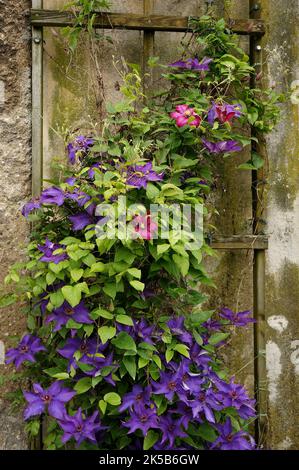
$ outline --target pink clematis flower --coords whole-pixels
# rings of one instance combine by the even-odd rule
[[[199,127],[202,121],[202,119],[199,115],[195,113],[194,109],[189,107],[188,105],[180,105],[176,107],[176,111],[170,113],[170,117],[176,120],[176,123],[178,127],[183,127],[187,125],[197,127]]]
[[[157,231],[158,227],[157,223],[152,220],[150,215],[142,216],[141,214],[140,216],[136,216],[133,220],[135,231],[142,239],[149,240],[153,239],[154,235]]]

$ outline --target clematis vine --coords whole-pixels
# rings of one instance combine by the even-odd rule
[[[194,108],[191,108],[187,105],[180,105],[178,106],[177,106],[175,111],[170,113],[170,117],[176,121],[176,125],[179,127],[191,126],[192,127],[199,127],[202,121],[202,118],[195,112]]]
[[[72,165],[75,164],[77,155],[81,156],[80,157],[85,155],[88,150],[94,145],[94,139],[86,137],[86,136],[81,135],[77,137],[76,137],[74,141],[69,143],[67,147],[68,155],[69,160]]]
[[[89,315],[89,312],[85,305],[83,301],[78,304],[77,306],[73,307],[67,302],[65,301],[61,306],[53,310],[46,318],[46,323],[54,322],[55,324],[53,331],[55,332],[60,330],[63,326],[67,324],[70,319],[71,319],[78,323],[88,324],[92,324],[93,322]]]
[[[40,338],[34,336],[27,333],[22,339],[16,348],[9,349],[6,353],[6,364],[14,363],[18,370],[22,364],[27,361],[32,363],[36,362],[35,355],[42,351],[46,351],[46,349],[41,342]]]
[[[239,118],[242,114],[241,109],[242,111],[242,106],[240,105],[232,105],[225,103],[222,104],[214,102],[211,108],[208,113],[208,122],[212,125],[213,125],[216,119],[221,123],[225,123],[230,122],[235,118]]]
[[[216,142],[217,143],[211,142],[209,141],[204,138],[202,140],[204,146],[209,152],[213,154],[228,153],[238,152],[242,150],[241,146],[238,142],[233,140]]]
[[[202,71],[209,71],[210,69],[210,63],[213,62],[213,59],[205,57],[204,57],[201,62],[196,58],[193,59],[191,58],[184,60],[177,61],[169,65],[172,67],[189,70]]]
[[[42,252],[43,256],[39,259],[39,261],[46,262],[51,262],[55,264],[59,264],[60,262],[65,260],[68,259],[68,254],[63,251],[64,252],[60,252],[65,249],[65,246],[55,243],[53,243],[48,239],[47,238],[44,245],[38,245],[38,250]],[[57,254],[56,251],[60,251]]]
[[[96,435],[99,431],[108,429],[106,427],[102,426],[99,419],[99,414],[96,410],[90,417],[85,417],[80,407],[73,416],[65,415],[63,419],[59,420],[59,426],[63,429],[64,433],[61,439],[64,444],[68,442],[69,440],[74,439],[78,446],[84,441],[89,441],[97,445],[97,440]]]
[[[255,323],[256,321],[252,316],[252,312],[248,310],[247,311],[239,312],[234,312],[231,310],[227,308],[223,308],[220,313],[220,316],[224,319],[228,321],[231,325],[238,327],[242,327],[246,326],[251,323]]]
[[[159,174],[154,171],[153,168],[152,162],[148,162],[143,165],[137,165],[128,167],[127,171],[127,175],[126,184],[135,187],[139,189],[143,188],[146,189],[148,182],[162,181],[165,175],[162,173]]]
[[[49,415],[57,419],[62,419],[65,415],[65,404],[69,402],[76,394],[74,391],[63,387],[62,383],[56,380],[48,389],[44,389],[41,385],[37,383],[33,385],[33,392],[23,392],[25,398],[28,404],[24,412],[24,417],[26,421],[33,416],[39,416],[47,410]]]

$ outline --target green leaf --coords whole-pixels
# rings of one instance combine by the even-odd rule
[[[125,325],[132,326],[134,325],[133,321],[131,317],[127,315],[120,314],[116,316],[116,320],[117,322]]]
[[[78,282],[83,275],[84,274],[84,270],[82,269],[72,269],[71,272],[71,276],[74,282]]]
[[[168,244],[159,244],[161,245],[157,245],[157,251],[158,255],[161,255],[169,250],[172,247]]]
[[[118,394],[114,392],[110,392],[110,393],[105,394],[104,399],[105,402],[113,406],[119,406],[121,403],[121,398]]]
[[[219,343],[223,341],[231,335],[228,333],[223,333],[219,332],[221,333],[216,333],[211,336],[209,340],[209,344],[213,345],[217,345]]]
[[[135,289],[138,291],[143,291],[145,287],[145,284],[139,281],[130,281],[130,285]]]
[[[124,364],[126,369],[132,378],[134,381],[136,377],[136,364],[135,357],[131,356],[124,356],[123,360],[123,364]]]
[[[98,263],[94,263],[91,267],[91,273],[100,273],[105,271],[105,264],[101,262],[96,262]]]
[[[174,351],[171,349],[167,349],[165,354],[166,362],[169,363],[172,359],[174,355]]]
[[[175,344],[174,350],[178,352],[182,355],[188,358],[190,358],[189,351],[189,349],[186,345],[182,344],[177,344],[176,346]]]
[[[215,430],[212,426],[206,423],[204,423],[197,428],[197,434],[205,440],[209,442],[213,442],[216,440],[217,436],[217,434]]]
[[[98,404],[99,407],[103,415],[105,415],[105,414],[107,407],[107,402],[103,401],[105,400],[100,400]]]
[[[112,340],[112,343],[117,347],[120,349],[127,350],[137,351],[135,342],[132,337],[125,332],[120,332],[116,338]]]
[[[147,185],[146,192],[147,198],[151,200],[154,199],[159,196],[160,192],[160,191],[153,183],[149,183]]]
[[[68,303],[73,307],[77,306],[80,303],[82,294],[81,289],[78,285],[74,285],[76,286],[65,286],[61,289],[63,296]]]
[[[140,270],[136,268],[131,268],[127,270],[127,273],[140,280],[141,278],[141,270]]]
[[[184,277],[188,274],[189,270],[189,262],[188,258],[183,257],[176,254],[174,254],[173,257],[173,259],[175,263],[179,268],[181,272]]]
[[[79,394],[85,393],[87,391],[92,387],[92,382],[90,377],[86,377],[81,379],[76,383],[76,384],[74,388],[78,395]]]
[[[111,326],[103,326],[98,329],[98,333],[103,344],[105,344],[108,340],[113,338],[115,336],[116,332],[116,328]]]
[[[115,299],[117,291],[116,284],[114,283],[106,283],[103,288],[104,293],[113,299]]]
[[[144,441],[143,446],[143,450],[147,451],[148,450],[152,448],[158,440],[159,438],[159,434],[156,432],[152,430],[149,430],[146,435]]]
[[[58,379],[58,380],[62,380],[69,379],[70,378],[68,373],[62,372],[61,373],[57,373],[53,375],[52,376],[52,377]]]
[[[98,308],[92,312],[92,314],[94,318],[101,317],[107,319],[113,319],[114,317],[114,315],[110,312],[107,310],[102,308]]]

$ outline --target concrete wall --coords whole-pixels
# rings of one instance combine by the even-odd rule
[[[267,140],[268,155],[270,168],[267,203],[267,230],[270,240],[267,256],[266,301],[266,345],[269,435],[268,440],[269,446],[274,449],[299,449],[299,291],[299,116],[298,85],[297,81],[293,95],[282,107],[282,119],[280,124]],[[299,79],[299,0],[263,0],[261,13],[268,25],[268,31],[263,43],[263,56],[265,80],[270,85],[278,85],[282,92],[288,91],[293,82]]]
[[[270,247],[267,258],[267,287],[266,291],[267,325],[266,337],[267,349],[267,392],[269,404],[268,415],[269,430],[267,446],[271,448],[299,448],[298,410],[299,336],[298,326],[299,276],[299,201],[297,186],[299,182],[298,145],[299,121],[298,106],[289,100],[283,107],[283,120],[279,127],[268,139],[268,150],[270,165],[267,206],[267,218]],[[0,282],[9,264],[22,256],[22,245],[26,237],[28,228],[17,212],[30,193],[30,31],[26,14],[31,2],[27,0],[0,1],[0,79],[5,89],[5,101],[0,106],[0,170],[2,185],[0,196]],[[76,53],[76,60],[71,63],[57,29],[45,30],[44,57],[44,110],[44,177],[51,175],[50,163],[54,157],[63,158],[63,128],[88,127],[101,117],[100,101],[102,92],[106,101],[119,99],[116,84],[118,77],[111,57],[123,56],[127,61],[142,63],[142,32],[109,32],[114,41],[114,45],[107,44],[97,52],[103,81],[103,90],[99,93],[94,65],[83,51],[87,44]],[[263,45],[263,56],[266,83],[277,82],[284,91],[293,80],[299,79],[298,28],[299,5],[297,0],[262,0],[262,16],[268,21],[268,32]],[[234,161],[219,165],[218,188],[215,204],[220,213],[216,223],[220,233],[224,235],[249,233],[252,215],[250,180],[250,173],[237,171]],[[218,290],[211,293],[211,303],[215,306],[225,305],[238,309],[253,307],[252,279],[252,255],[241,251],[222,253],[209,267],[214,272]],[[232,352],[226,358],[231,371],[252,390],[254,385],[253,352],[253,330],[250,328],[232,338]],[[22,432],[23,427],[20,416],[12,414],[8,408],[5,394],[13,385],[0,387],[0,448],[26,448],[26,440]],[[163,14],[201,15],[205,9],[204,0],[155,0],[155,12]],[[23,330],[24,320],[17,310],[0,311],[0,364],[3,359],[4,348],[9,346],[10,338]],[[178,57],[180,35],[172,33],[156,33],[155,52],[164,63]],[[248,17],[250,0],[216,0],[215,4],[219,15],[223,15],[225,2],[227,15],[237,18]],[[140,0],[113,0],[114,10],[142,13],[144,3]],[[58,8],[66,2],[62,0],[44,0],[44,8]],[[0,365],[0,375],[14,372],[13,368]],[[248,49],[248,39],[242,39],[243,46]],[[248,160],[248,155],[244,154],[239,160]]]

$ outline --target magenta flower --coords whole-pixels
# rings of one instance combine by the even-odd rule
[[[162,181],[164,177],[163,173],[159,174],[155,172],[152,168],[152,162],[148,162],[143,165],[137,165],[128,167],[127,174],[127,179],[126,184],[136,187],[139,189],[143,188],[146,189],[148,181]]]
[[[223,308],[221,311],[220,316],[231,323],[231,325],[233,325],[237,327],[244,327],[251,323],[255,323],[256,321],[252,316],[252,311],[234,312],[227,308]]]
[[[95,444],[97,443],[96,434],[98,432],[101,430],[105,430],[108,428],[101,425],[99,418],[99,414],[96,410],[90,417],[84,417],[84,416],[80,407],[74,416],[65,415],[63,419],[58,422],[60,426],[64,432],[64,434],[61,439],[63,443],[68,442],[72,437],[78,445],[78,446],[84,441],[88,440]]]
[[[6,354],[6,364],[14,363],[17,369],[19,369],[22,363],[26,361],[34,363],[36,362],[35,355],[36,354],[42,351],[46,351],[46,348],[42,344],[40,338],[35,337],[27,333],[22,339],[17,347],[9,349]]]
[[[176,125],[179,127],[183,127],[187,125],[194,127],[199,127],[202,121],[202,119],[199,115],[195,113],[194,108],[191,108],[187,105],[180,105],[176,107],[176,111],[170,113],[170,117],[176,120]]]
[[[148,408],[142,407],[144,408],[139,409],[135,411],[135,410],[130,411],[130,419],[126,422],[122,422],[123,426],[129,428],[128,435],[134,432],[138,429],[140,429],[145,437],[150,428],[159,428],[157,417],[156,410],[152,408]]]
[[[211,449],[218,450],[238,450],[236,451],[245,450],[255,450],[255,444],[254,440],[247,432],[241,431],[234,433],[231,422],[231,421],[228,417],[224,424],[219,424],[215,426],[218,432],[219,432],[219,436],[213,444],[212,443]]]
[[[68,153],[68,157],[71,164],[75,164],[77,154],[80,154],[80,156],[85,155],[93,144],[94,144],[94,140],[81,135],[81,136],[76,137],[74,141],[68,144],[67,149]]]
[[[226,141],[222,141],[215,143],[209,141],[203,138],[202,141],[206,149],[211,153],[216,153],[214,154],[221,153],[227,153],[238,152],[242,150],[242,148],[238,143],[237,141],[232,140]]]
[[[68,257],[67,253],[63,252],[64,253],[55,254],[56,249],[57,250],[63,249],[66,248],[62,245],[53,243],[49,240],[47,238],[44,245],[38,245],[38,250],[42,252],[43,256],[39,259],[39,261],[46,262],[53,262],[54,264],[58,264],[62,261],[63,261],[69,258]]]
[[[58,331],[71,319],[79,323],[88,324],[92,324],[93,320],[90,319],[88,310],[85,306],[84,302],[82,300],[76,307],[72,307],[65,301],[60,307],[55,309],[50,313],[46,319],[46,323],[55,322],[55,326],[53,330],[54,332]]]
[[[65,195],[63,191],[59,188],[55,187],[52,187],[45,189],[42,193],[40,197],[40,202],[43,204],[51,204],[59,206],[63,205],[65,199]]]
[[[238,118],[242,115],[241,111],[242,107],[241,105],[231,105],[226,103],[220,104],[213,102],[213,104],[208,114],[208,121],[212,126],[217,118],[221,124],[222,123],[231,122],[234,118]]]
[[[26,219],[29,215],[33,210],[40,209],[41,205],[39,198],[34,198],[36,199],[33,199],[29,202],[23,206],[22,210],[22,214]]]
[[[213,59],[205,57],[201,62],[196,58],[193,59],[191,58],[184,60],[186,61],[182,60],[170,64],[170,67],[174,67],[184,69],[190,70],[205,71],[209,71],[210,69],[209,64],[214,61],[213,60]]]
[[[183,438],[188,437],[186,433],[181,429],[181,424],[182,424],[181,420],[176,420],[170,415],[163,415],[158,418],[158,422],[159,428],[162,432],[162,436],[161,445],[166,444],[164,443],[169,442],[170,448],[173,448],[176,438]]]
[[[43,389],[40,384],[33,384],[33,392],[23,392],[25,398],[28,404],[24,412],[24,419],[27,420],[31,417],[40,415],[47,410],[49,415],[57,419],[63,419],[65,412],[65,404],[71,400],[76,394],[76,392],[63,387],[60,381],[56,381],[47,389]]]
[[[146,215],[148,216],[136,216],[133,220],[134,227],[135,233],[139,235],[139,237],[145,240],[149,240],[153,239],[158,230],[158,226],[156,222],[153,221],[150,215]]]

